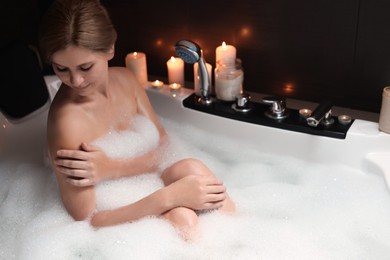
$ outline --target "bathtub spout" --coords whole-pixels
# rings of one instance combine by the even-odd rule
[[[331,111],[333,104],[332,102],[328,101],[322,101],[313,112],[310,117],[307,118],[307,123],[308,125],[313,127],[317,127],[320,123],[326,126],[334,123],[334,119],[332,117]]]

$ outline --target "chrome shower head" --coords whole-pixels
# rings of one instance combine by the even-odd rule
[[[177,55],[181,58],[187,63],[192,64],[198,62],[199,66],[198,72],[199,82],[201,93],[201,98],[198,100],[203,104],[211,104],[212,100],[210,96],[211,88],[211,84],[206,66],[206,63],[204,59],[202,50],[199,45],[192,41],[188,40],[179,40],[175,45],[175,50]]]
[[[199,61],[202,56],[202,52],[200,46],[194,42],[187,40],[181,40],[176,43],[175,48],[176,54],[186,62],[192,64]]]

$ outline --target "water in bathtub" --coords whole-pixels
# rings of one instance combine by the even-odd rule
[[[201,233],[197,240],[189,243],[182,240],[168,222],[156,217],[146,217],[135,222],[95,230],[86,221],[76,222],[67,214],[60,201],[55,178],[49,166],[0,162],[0,259],[296,259],[386,259],[390,254],[390,195],[382,176],[363,172],[340,164],[320,164],[280,155],[276,156],[254,147],[247,146],[237,150],[238,142],[223,136],[213,136],[196,128],[161,118],[162,122],[168,131],[171,142],[163,154],[167,164],[188,156],[203,160],[225,183],[232,198],[236,202],[237,211],[233,216],[214,211],[200,216]],[[135,200],[162,186],[157,174],[150,174],[101,183],[97,187],[98,205],[101,209],[115,207]],[[145,139],[157,141],[158,135],[147,120],[137,118],[136,128],[129,132],[112,133],[95,142],[113,156],[130,156],[132,152],[142,152],[152,147],[144,147]],[[124,139],[131,139],[136,143],[125,143]]]

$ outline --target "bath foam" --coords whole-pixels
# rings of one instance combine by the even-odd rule
[[[159,134],[157,129],[151,121],[145,117],[140,115],[138,115],[132,119],[131,126],[129,130],[122,131],[118,131],[112,130],[106,135],[94,141],[93,143],[98,146],[102,148],[109,157],[116,158],[128,158],[136,156],[141,155],[152,149],[157,147],[159,139]]]
[[[232,217],[216,211],[200,215],[200,234],[198,240],[188,243],[180,239],[171,225],[162,219],[149,217],[131,223],[94,230],[86,221],[76,222],[71,219],[62,206],[51,168],[34,165],[7,165],[0,162],[0,259],[189,259],[376,259],[387,259],[390,254],[390,196],[383,177],[369,172],[364,172],[342,165],[312,163],[281,155],[271,155],[254,147],[237,150],[240,140],[231,140],[223,136],[212,136],[193,127],[162,119],[162,123],[173,138],[177,150],[172,151],[167,148],[167,157],[181,158],[183,154],[203,160],[224,182],[237,207],[237,211]],[[143,180],[157,186],[147,174]],[[133,180],[141,186],[142,179]]]
[[[129,158],[141,155],[157,147],[159,140],[159,134],[157,129],[152,122],[143,116],[139,115],[132,120],[130,129],[123,131],[116,131],[112,130],[106,135],[93,142],[93,144],[99,146],[109,157],[121,159]],[[104,181],[96,185],[96,206],[98,210],[102,210],[111,209],[126,205],[146,196],[162,186],[161,181],[156,173],[150,173],[150,174],[116,180],[112,180]]]
[[[104,210],[116,208],[132,203],[142,198],[163,187],[162,181],[159,174],[167,167],[178,160],[184,158],[184,153],[174,148],[179,146],[172,136],[172,138],[167,137],[169,141],[158,150],[158,157],[161,163],[157,172],[144,173],[138,176],[122,178],[117,180],[110,180],[104,181],[96,185],[96,203],[97,210]],[[93,143],[101,148],[108,156],[121,159],[134,157],[142,155],[157,147],[159,142],[159,133],[153,122],[143,116],[137,115],[131,123],[131,129],[124,131],[111,131],[106,135],[93,142]]]

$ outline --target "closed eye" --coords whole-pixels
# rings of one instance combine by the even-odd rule
[[[60,68],[56,66],[56,70],[60,72],[65,72],[69,69],[65,68]]]
[[[87,66],[82,66],[81,65],[80,70],[85,71],[89,71],[93,66],[94,65],[91,65]]]

